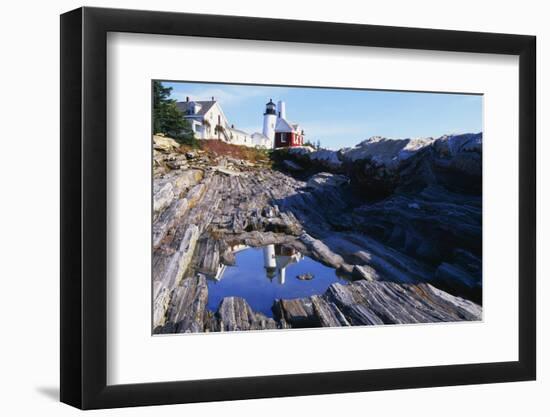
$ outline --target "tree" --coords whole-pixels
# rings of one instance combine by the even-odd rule
[[[153,129],[154,133],[161,133],[178,141],[195,147],[198,143],[195,138],[192,128],[188,120],[186,120],[181,112],[177,107],[176,100],[170,99],[172,87],[164,87],[160,81],[153,81]]]
[[[317,150],[321,149],[321,141],[319,140],[318,139],[317,144],[316,146]]]

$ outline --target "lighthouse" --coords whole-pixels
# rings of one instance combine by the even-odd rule
[[[275,245],[271,244],[263,247],[264,263],[264,269],[265,267],[267,277],[271,280],[275,276],[276,270]]]
[[[267,278],[272,281],[276,274],[277,275],[279,284],[285,284],[286,278],[286,270],[287,266],[300,262],[303,258],[303,255],[295,249],[281,245],[270,244],[263,248],[264,262],[264,266]]]
[[[273,143],[275,135],[275,126],[277,119],[277,114],[275,102],[274,104],[271,98],[270,100],[266,105],[266,109],[264,114],[263,131],[263,135],[267,137]]]

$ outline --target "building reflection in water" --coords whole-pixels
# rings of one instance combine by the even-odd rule
[[[287,266],[298,262],[303,259],[303,255],[295,249],[285,246],[276,244],[266,245],[263,249],[264,261],[264,267],[266,271],[266,276],[271,282],[276,275],[277,275],[279,284],[284,284],[286,277],[286,268]]]
[[[286,279],[286,267],[301,261],[304,257],[300,252],[290,247],[278,244],[272,244],[262,247],[263,253],[264,267],[267,278],[272,282],[276,276],[278,284],[284,284]],[[220,262],[217,269],[208,273],[205,271],[201,271],[209,279],[213,281],[218,282],[222,280],[227,267],[227,266]],[[243,245],[231,246],[231,250],[235,253],[248,248],[247,246]]]

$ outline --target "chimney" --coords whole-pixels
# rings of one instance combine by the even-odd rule
[[[283,101],[279,101],[278,103],[279,117],[285,119],[286,119],[286,109],[285,102]]]
[[[231,128],[234,129],[234,124],[231,124]]]
[[[189,96],[186,97],[186,102],[189,102]]]
[[[215,102],[215,97],[214,96],[211,97],[213,102],[214,100]]]

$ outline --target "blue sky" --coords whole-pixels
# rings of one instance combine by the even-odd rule
[[[286,114],[289,121],[300,124],[306,135],[306,139],[316,143],[319,139],[323,147],[334,149],[353,146],[363,140],[373,136],[382,136],[392,138],[436,137],[446,134],[457,133],[476,133],[482,131],[482,96],[474,95],[447,94],[315,88],[293,87],[280,87],[202,83],[162,82],[164,86],[172,87],[172,98],[182,102],[188,96],[193,100],[210,100],[212,95],[219,101],[228,120],[238,128],[251,133],[262,130],[263,114],[267,102],[272,98],[274,102],[281,100],[286,101]]]

